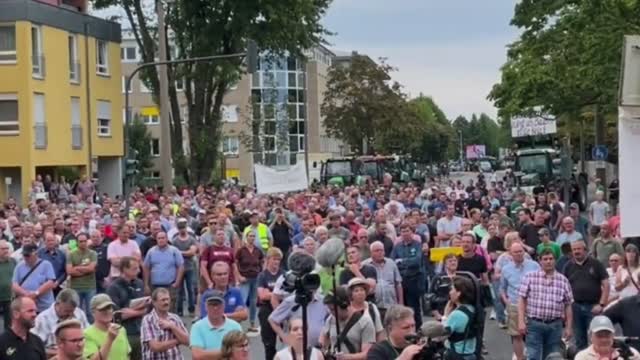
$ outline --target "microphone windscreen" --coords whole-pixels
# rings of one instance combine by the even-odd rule
[[[289,270],[295,273],[300,274],[306,274],[311,272],[315,270],[316,262],[314,257],[303,251],[297,251],[292,253],[289,257],[287,264]]]
[[[323,267],[330,268],[337,265],[339,261],[345,252],[345,247],[344,242],[341,238],[334,237],[329,239],[323,244],[320,247],[316,252],[316,258],[318,263]]]
[[[421,334],[425,337],[433,339],[434,338],[450,336],[450,332],[446,328],[441,322],[430,320],[432,321],[426,321],[422,326],[420,330]]]

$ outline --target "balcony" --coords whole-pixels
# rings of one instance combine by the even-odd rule
[[[79,84],[81,79],[81,66],[79,62],[70,62],[69,67],[70,65],[70,71],[69,75],[70,77],[70,82],[75,84]]]
[[[45,68],[45,58],[43,54],[36,56],[32,56],[32,74],[34,78],[42,79],[44,78],[46,73]]]
[[[46,124],[38,124],[34,125],[34,130],[35,138],[34,145],[35,149],[46,149],[47,147],[47,128]]]
[[[77,150],[78,150],[82,148],[83,132],[82,126],[78,125],[72,125],[71,129],[72,139],[72,149]]]

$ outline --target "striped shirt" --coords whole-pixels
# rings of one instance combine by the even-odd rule
[[[563,318],[565,306],[573,303],[573,294],[569,282],[565,276],[555,271],[550,277],[547,277],[544,271],[528,272],[523,278],[518,293],[519,297],[526,299],[526,306],[525,313],[528,318],[545,321],[549,321]]]
[[[159,324],[159,317],[155,309],[154,309],[142,319],[141,331],[142,355],[142,359],[147,360],[184,360],[178,345],[163,352],[152,352],[149,343],[152,339],[161,342],[177,339],[171,330],[168,329],[162,330]],[[188,333],[181,319],[176,314],[168,313],[167,316],[167,320],[175,324],[186,333]]]

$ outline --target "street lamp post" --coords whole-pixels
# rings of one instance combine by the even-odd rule
[[[167,192],[173,185],[172,157],[170,132],[171,130],[170,121],[169,98],[168,89],[169,85],[168,80],[167,65],[158,66],[159,90],[160,120],[161,133],[160,136],[160,166],[163,189]],[[158,29],[159,45],[158,53],[160,62],[167,62],[167,41],[165,27],[165,14],[163,0],[156,0],[156,10],[158,21]]]
[[[204,62],[221,59],[232,58],[248,56],[248,68],[250,73],[254,70],[256,65],[257,49],[251,41],[246,52],[220,55],[215,55],[191,58],[144,63],[137,66],[130,74],[125,77],[125,89],[130,89],[132,80],[137,73],[146,68],[161,65]],[[126,173],[126,162],[129,157],[129,128],[131,120],[131,115],[129,92],[125,92],[125,117],[124,140],[124,150],[123,169]],[[123,192],[123,197],[126,203],[127,213],[128,215],[129,193],[130,190],[129,177],[124,173],[122,182]]]
[[[460,166],[463,167],[463,142],[462,131],[460,130],[458,130],[459,140],[459,148],[460,146],[459,154],[459,158]]]

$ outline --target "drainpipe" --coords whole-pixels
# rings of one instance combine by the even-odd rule
[[[89,25],[86,21],[84,25],[85,58],[85,81],[87,116],[87,131],[88,135],[87,146],[88,161],[87,172],[88,172],[87,176],[91,179],[93,175],[92,162],[92,126],[91,97],[90,82],[89,49],[88,29]]]

